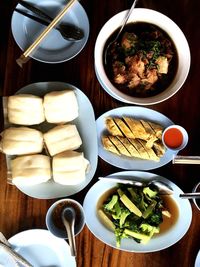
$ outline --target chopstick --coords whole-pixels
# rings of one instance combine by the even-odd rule
[[[33,51],[40,43],[52,29],[62,18],[70,7],[78,0],[70,0],[60,13],[56,16],[46,29],[41,33],[33,43],[33,44],[28,47],[28,48],[16,61],[19,66],[22,67],[24,63],[25,63],[30,59],[29,56]]]
[[[173,160],[172,158],[172,163],[175,164],[200,164],[200,156],[174,156]]]

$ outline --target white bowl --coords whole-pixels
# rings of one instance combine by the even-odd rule
[[[149,105],[158,103],[166,100],[171,97],[181,88],[187,77],[190,67],[190,63],[191,59],[189,46],[186,38],[180,28],[169,18],[163,14],[153,10],[149,9],[139,8],[135,8],[132,13],[127,23],[134,22],[147,22],[156,25],[167,33],[172,40],[177,50],[178,62],[177,72],[172,82],[169,87],[162,92],[154,96],[144,98],[134,97],[128,95],[122,92],[115,87],[111,82],[107,76],[104,69],[103,58],[103,53],[105,44],[110,35],[118,28],[120,27],[123,20],[128,11],[128,10],[123,11],[117,14],[107,21],[100,31],[97,38],[95,46],[94,54],[95,62],[95,67],[96,75],[99,81],[99,82],[106,92],[116,99],[123,102],[131,104],[144,105]]]

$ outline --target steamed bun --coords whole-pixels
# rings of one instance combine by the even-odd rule
[[[55,91],[48,93],[44,96],[44,108],[46,120],[51,123],[57,123],[57,124],[71,121],[78,117],[78,105],[77,101],[76,96],[73,90],[64,90],[62,91]]]
[[[60,184],[67,185],[76,185],[81,183],[85,180],[87,168],[88,168],[89,163],[87,159],[85,159],[83,153],[75,151],[66,151],[61,153],[54,156],[53,159],[52,165],[53,171],[53,178],[55,182]]]
[[[59,125],[53,128],[46,133],[44,135],[44,139],[47,149],[51,156],[53,156],[66,150],[74,150],[80,147],[82,143],[81,137],[80,136],[76,127],[77,126],[72,124],[69,124],[65,125]]]
[[[51,177],[51,172],[50,159],[48,156],[44,155],[36,154],[37,155],[32,155],[20,156],[12,160],[11,161],[12,182],[16,185],[24,185],[29,186],[43,183],[48,181]]]
[[[2,134],[1,147],[3,153],[10,155],[18,155],[33,154],[42,152],[43,148],[43,135],[40,131],[26,127],[11,127],[6,129],[5,129]]]
[[[42,123],[45,119],[43,105],[43,99],[38,96],[33,95],[29,94],[19,94],[17,95],[9,96],[8,99],[8,107],[7,105],[8,111],[8,119],[10,123],[22,125],[33,125]]]

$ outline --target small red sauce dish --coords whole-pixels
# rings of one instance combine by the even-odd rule
[[[164,130],[162,137],[162,141],[165,147],[172,150],[181,150],[187,145],[188,141],[188,134],[186,130],[181,126],[177,125],[171,125]]]

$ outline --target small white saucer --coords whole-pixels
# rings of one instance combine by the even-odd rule
[[[25,258],[29,262],[35,267],[47,266],[62,267],[70,266],[71,267],[75,267],[76,265],[75,258],[71,256],[70,249],[68,243],[62,239],[58,238],[51,234],[48,230],[36,229],[24,231],[15,235],[8,240],[14,250]],[[12,257],[3,262],[0,261],[0,264],[7,267],[11,267],[16,266],[13,264]],[[0,250],[0,260],[6,258],[7,254],[4,250]]]
[[[71,59],[81,52],[85,45],[88,39],[89,35],[89,23],[87,15],[81,4],[77,1],[67,12],[63,18],[62,22],[70,23],[75,25],[80,28],[84,31],[84,38],[77,42],[73,42],[65,40],[57,30],[53,29],[48,34],[41,43],[34,51],[31,57],[39,61],[46,63],[60,63]],[[13,37],[18,45],[23,51],[27,49],[34,41],[40,33],[44,30],[45,26],[26,17],[14,11],[12,17],[11,25]],[[39,1],[35,0],[29,0],[28,2],[36,6],[45,12],[53,18],[63,9],[67,2],[63,0],[43,0]],[[18,10],[19,9],[30,12],[19,4],[17,6]]]
[[[6,254],[3,248],[1,248],[0,251],[0,267],[4,267],[15,266],[13,267],[17,266],[15,265],[15,261],[7,252]]]

